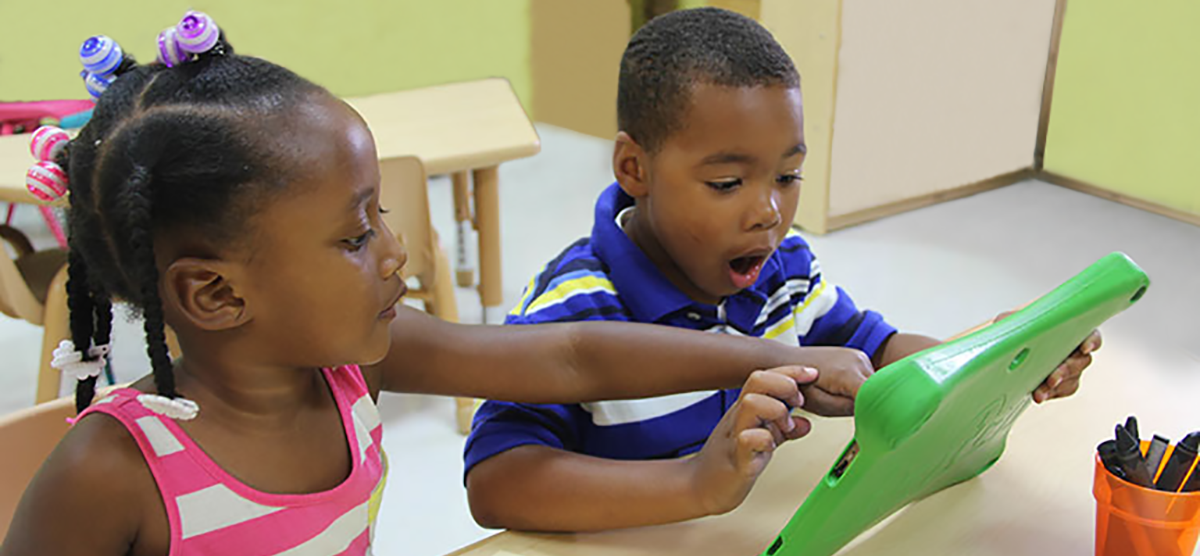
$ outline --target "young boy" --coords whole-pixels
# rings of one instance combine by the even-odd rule
[[[877,313],[859,310],[846,292],[828,282],[804,240],[789,229],[796,210],[806,153],[799,76],[788,56],[765,29],[750,19],[722,10],[707,8],[670,13],[650,22],[633,36],[621,61],[618,101],[619,128],[612,165],[618,182],[603,192],[596,206],[592,236],[570,246],[532,281],[507,323],[528,324],[596,319],[634,321],[767,338],[808,348],[832,357],[851,350],[880,367],[940,342],[932,338],[898,332]],[[712,391],[639,400],[569,405],[536,405],[486,402],[479,411],[465,449],[467,484],[473,516],[484,526],[547,531],[584,531],[664,523],[728,511],[740,504],[778,443],[792,437],[755,419],[755,412],[740,409],[761,402],[755,384],[741,390]],[[842,399],[811,389],[806,391],[805,410],[826,415],[848,415],[858,380],[817,365],[822,381],[842,381]],[[1098,339],[1092,338],[1034,395],[1037,401],[1072,393]]]

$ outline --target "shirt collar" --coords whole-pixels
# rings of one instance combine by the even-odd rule
[[[635,204],[634,199],[623,191],[615,182],[602,192],[596,204],[591,242],[598,256],[609,268],[609,277],[625,306],[638,322],[655,323],[671,314],[690,308],[706,309],[716,315],[714,306],[695,302],[672,284],[618,225],[616,219],[621,211]],[[725,300],[727,321],[741,330],[753,330],[754,322],[766,301],[766,297],[753,286]],[[780,271],[775,260],[768,260],[756,285],[764,283],[770,273]]]

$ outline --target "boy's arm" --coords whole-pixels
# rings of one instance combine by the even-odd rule
[[[1040,403],[1049,400],[1071,396],[1078,390],[1082,374],[1092,361],[1092,353],[1101,347],[1102,339],[1099,330],[1094,330],[1042,384],[1032,394],[1034,401]],[[876,353],[873,361],[877,368],[881,368],[910,355],[941,344],[940,340],[916,334],[897,333],[889,337]],[[966,335],[1005,318],[1016,311],[1008,311],[998,316],[990,323],[969,330],[958,335],[954,339]]]
[[[526,445],[512,449],[482,462],[472,469],[466,479],[471,512],[482,527],[535,531],[584,532],[673,522],[709,515],[698,501],[698,495],[692,484],[689,460],[679,459],[643,461],[610,460],[574,453],[545,446]]]
[[[554,403],[633,398],[688,391],[737,387],[754,371],[788,365],[805,366],[838,373],[868,375],[872,372],[869,359],[850,350],[810,351],[760,339],[705,333],[653,325],[605,322],[588,322],[523,326],[480,326],[449,323],[403,306],[392,324],[392,345],[388,355],[378,363],[362,368],[373,389],[475,397],[532,403]]]
[[[908,356],[926,349],[941,345],[941,341],[931,337],[915,334],[897,332],[892,335],[876,350],[873,362],[877,368],[882,368]]]
[[[788,409],[804,403],[793,378],[774,371],[760,371],[748,379],[736,403],[726,413],[696,456],[685,459],[638,461],[613,460],[578,454],[545,445],[522,445],[482,460],[468,471],[467,484],[470,505],[476,521],[486,527],[539,531],[592,531],[668,523],[730,511],[742,502],[779,443],[806,435],[812,425],[805,419],[791,416]],[[489,426],[486,422],[474,432],[472,440]],[[503,430],[506,424],[492,425]]]

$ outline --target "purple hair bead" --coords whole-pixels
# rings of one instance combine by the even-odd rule
[[[158,52],[157,57],[158,61],[169,67],[173,67],[187,61],[190,56],[186,51],[184,51],[178,41],[178,35],[175,27],[169,27],[160,33],[157,40]]]
[[[218,41],[220,32],[218,27],[211,17],[202,12],[194,11],[188,11],[176,27],[178,44],[184,51],[195,54],[203,53],[212,49]]]
[[[82,45],[79,53],[82,64],[88,73],[100,76],[112,74],[122,62],[124,56],[121,47],[112,39],[103,35],[89,37]]]

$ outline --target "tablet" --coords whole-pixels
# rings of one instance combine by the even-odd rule
[[[767,556],[830,556],[865,531],[909,503],[982,473],[998,461],[1013,423],[1031,403],[1031,393],[1102,323],[1139,300],[1150,283],[1145,273],[1124,254],[1110,254],[1043,297],[1000,322],[956,340],[916,354],[881,369],[863,384],[856,400],[854,438],[765,552]]]

